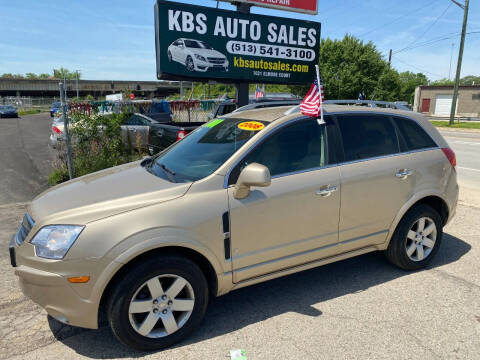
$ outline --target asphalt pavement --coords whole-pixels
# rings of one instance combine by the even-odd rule
[[[480,131],[476,132],[471,132],[449,131],[441,130],[442,134],[445,138],[456,154],[458,179],[460,185],[480,191]]]
[[[26,115],[19,118],[0,118],[0,205],[5,204],[30,201],[47,187],[48,175],[52,169],[53,151],[48,146],[48,138],[50,133],[51,119],[48,113]]]
[[[87,330],[64,325],[48,318],[45,311],[23,296],[10,265],[7,251],[0,251],[0,271],[3,276],[0,286],[0,359],[78,359],[82,358],[209,359],[228,359],[230,349],[245,349],[249,359],[479,359],[480,350],[480,207],[474,207],[466,197],[458,206],[456,218],[446,227],[442,245],[435,259],[425,271],[405,272],[389,264],[380,253],[368,254],[235,291],[211,301],[205,318],[199,329],[183,342],[169,349],[149,354],[132,351],[118,342],[106,325],[97,330]],[[47,115],[35,115],[17,119],[0,119],[0,246],[5,250],[25,211],[26,203],[46,187],[46,177],[51,168],[52,154],[47,145],[50,120]],[[478,169],[478,161],[477,136],[456,133],[445,135],[457,154],[459,181],[478,186],[474,172],[462,168]]]

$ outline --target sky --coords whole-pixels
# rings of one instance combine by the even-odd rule
[[[70,70],[80,70],[84,79],[115,80],[156,80],[153,0],[137,0],[133,1],[117,0],[0,0],[0,73],[52,73],[53,68],[65,67]],[[308,15],[257,7],[251,8],[253,13],[318,21],[322,23],[322,38],[342,39],[346,33],[356,36],[365,42],[372,41],[380,52],[387,58],[389,49],[393,49],[392,66],[399,71],[423,72],[432,80],[449,77],[450,61],[453,55],[450,77],[454,79],[459,47],[463,10],[448,0],[318,0],[319,15]],[[461,76],[472,75],[480,76],[480,1],[471,0],[467,32],[473,32],[467,35]],[[191,0],[178,2],[215,7],[216,0]],[[219,8],[235,10],[233,6],[225,2],[219,2]],[[419,46],[433,39],[448,38],[426,46]]]

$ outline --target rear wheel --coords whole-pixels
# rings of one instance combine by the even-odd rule
[[[443,233],[443,223],[441,218],[437,211],[429,206],[421,204],[414,207],[406,213],[396,228],[386,252],[386,256],[392,263],[405,270],[416,270],[424,267],[432,260],[439,248]]]
[[[161,349],[182,340],[200,323],[205,313],[208,302],[208,287],[207,282],[200,268],[193,262],[185,258],[169,256],[149,259],[132,269],[115,287],[109,299],[107,311],[110,325],[115,336],[125,344],[136,349],[146,351]]]
[[[172,55],[170,51],[167,52],[168,57],[168,61],[171,62],[172,60]]]

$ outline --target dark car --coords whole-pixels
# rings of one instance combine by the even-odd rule
[[[3,118],[9,118],[7,117],[13,118],[17,118],[18,116],[18,112],[16,108],[14,106],[10,105],[0,105],[0,117]]]
[[[53,102],[51,105],[50,112],[50,116],[53,117],[55,113],[57,113],[59,110],[60,112],[61,104],[60,102]]]

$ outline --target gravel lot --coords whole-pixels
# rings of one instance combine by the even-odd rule
[[[13,189],[29,181],[2,185],[0,201],[0,243],[4,250],[0,254],[0,270],[5,276],[0,285],[0,359],[146,358],[154,359],[228,359],[230,349],[245,349],[249,359],[382,359],[386,358],[407,359],[431,359],[442,358],[479,359],[480,348],[480,207],[470,206],[469,196],[463,196],[454,219],[446,228],[443,244],[435,260],[427,270],[408,273],[393,267],[378,253],[369,254],[236,291],[212,301],[202,326],[187,340],[168,350],[151,354],[133,352],[116,341],[107,327],[96,330],[86,330],[63,325],[47,319],[46,312],[22,295],[9,262],[7,247],[11,234],[15,231],[25,211],[25,201],[43,188],[48,167],[46,162],[33,174],[39,174],[28,194],[16,194]],[[16,156],[42,156],[48,137],[47,119],[37,124],[47,135],[41,134],[35,149],[11,153]],[[4,164],[12,164],[0,156],[0,170],[4,179]],[[14,195],[4,195],[5,188]],[[0,134],[4,134],[2,124]]]

